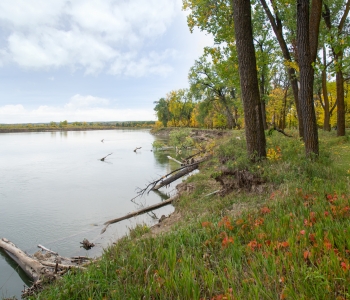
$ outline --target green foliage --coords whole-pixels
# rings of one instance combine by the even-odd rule
[[[186,148],[190,147],[194,145],[194,141],[193,140],[190,136],[191,132],[191,129],[187,128],[180,128],[182,129],[174,130],[169,134],[169,144],[172,146],[179,148]]]
[[[130,238],[138,238],[149,232],[150,232],[150,227],[145,224],[137,224],[134,228],[130,229],[129,234]]]
[[[156,140],[152,143],[152,147],[156,150],[163,148],[165,145],[162,141]]]

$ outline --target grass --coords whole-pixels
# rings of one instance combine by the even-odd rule
[[[184,194],[176,205],[176,209],[183,215],[183,220],[168,233],[154,238],[147,237],[148,229],[143,225],[139,225],[115,245],[107,249],[101,259],[86,272],[72,271],[33,299],[248,299],[350,299],[350,202],[350,150],[350,136],[338,138],[332,133],[320,133],[321,154],[317,161],[312,162],[305,158],[303,144],[296,138],[287,138],[277,133],[268,137],[268,149],[272,149],[268,159],[252,166],[244,157],[244,140],[233,137],[215,142],[216,146],[211,148],[214,154],[213,159],[202,166],[200,173],[188,179],[188,183],[194,185],[195,189],[191,194]],[[211,175],[219,172],[220,160],[231,168],[244,168],[266,180],[261,191],[255,192],[244,190],[237,190],[223,197],[217,195],[205,196],[220,187]]]

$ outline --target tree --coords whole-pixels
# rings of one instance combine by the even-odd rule
[[[280,11],[275,1],[273,1],[272,10],[273,8],[273,14],[265,0],[260,0],[263,7],[269,20],[276,37],[279,44],[288,69],[289,78],[291,83],[295,104],[297,110],[299,125],[299,136],[303,138],[304,132],[303,125],[302,112],[301,108],[299,104],[299,95],[297,75],[296,72],[298,68],[295,62],[295,53],[292,52],[296,50],[296,47],[293,35],[293,26],[284,32],[284,24],[282,18],[283,15]],[[288,3],[285,9],[293,11],[291,5]],[[288,47],[287,39],[285,35],[287,35],[286,32],[290,35],[289,38],[289,43],[290,47]],[[288,20],[294,20],[294,16],[289,16]]]
[[[237,108],[234,105],[232,96],[234,88],[230,83],[227,76],[221,76],[220,72],[217,68],[221,65],[216,65],[207,61],[206,56],[202,56],[200,59],[195,61],[195,65],[190,69],[189,78],[190,88],[193,95],[199,100],[203,101],[206,104],[199,107],[207,109],[210,106],[216,109],[217,113],[220,113],[226,117],[226,121],[227,127],[231,129],[236,127],[236,120],[234,119],[232,111]]]
[[[170,119],[169,103],[163,98],[162,98],[157,101],[154,102],[156,105],[154,109],[155,110],[159,121],[162,122],[163,126],[167,128],[167,124]]]
[[[309,0],[297,0],[297,39],[298,55],[300,74],[300,84],[299,101],[302,112],[302,116],[304,129],[304,138],[306,155],[309,156],[312,154],[319,155],[319,148],[317,126],[313,98],[313,91],[314,73],[313,64],[316,58],[316,53],[318,41],[318,31],[321,14],[319,7],[321,3],[321,0],[312,0],[311,14],[314,18],[312,23],[309,22],[310,18],[310,4]],[[319,17],[317,17],[317,13],[318,11]]]
[[[324,4],[324,9],[323,18],[327,27],[329,31],[330,38],[329,39],[331,47],[333,54],[336,72],[337,98],[337,136],[345,136],[345,105],[344,92],[343,59],[344,51],[347,45],[344,41],[345,39],[345,35],[350,33],[344,31],[344,26],[350,22],[347,18],[350,8],[350,0],[347,0],[344,10],[343,6],[341,1],[334,1]],[[339,22],[336,26],[334,19],[338,19]]]
[[[254,161],[266,156],[266,140],[262,120],[262,116],[260,103],[259,88],[257,76],[255,51],[253,41],[253,36],[251,18],[251,10],[250,1],[244,0],[232,0],[234,24],[239,68],[241,93],[244,107],[245,127],[247,146],[247,150],[250,158]]]

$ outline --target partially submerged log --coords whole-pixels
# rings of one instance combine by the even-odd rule
[[[7,254],[19,265],[22,269],[34,282],[38,280],[42,277],[47,275],[47,271],[45,267],[37,260],[30,257],[25,253],[21,250],[14,244],[5,238],[0,239],[0,247],[4,249]]]
[[[174,181],[190,173],[198,168],[199,164],[193,164],[172,175],[172,176],[160,182],[155,186],[151,189],[153,190],[157,190],[164,186],[168,185]]]
[[[103,161],[109,156],[113,154],[114,153],[111,153],[102,158],[99,160]]]
[[[59,276],[64,274],[68,269],[75,268],[80,269],[84,269],[78,262],[74,262],[70,259],[61,257],[57,253],[50,250],[40,245],[40,249],[45,249],[46,252],[44,256],[41,251],[36,252],[33,256],[28,255],[7,239],[3,237],[0,241],[0,246],[22,269],[27,275],[34,283],[39,281],[48,279],[51,280],[55,279]]]
[[[109,225],[119,222],[123,220],[131,218],[148,212],[159,208],[172,203],[172,202],[178,198],[178,195],[176,195],[160,203],[150,206],[134,212],[128,214],[122,217],[111,220],[104,223],[105,227],[102,229],[101,234],[103,234],[106,230]]]

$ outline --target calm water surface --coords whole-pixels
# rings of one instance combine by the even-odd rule
[[[167,159],[168,153],[152,152],[151,145],[155,138],[146,130],[102,130],[100,131],[42,132],[32,133],[0,133],[0,238],[5,237],[30,254],[37,251],[37,244],[41,244],[57,252],[62,256],[87,255],[91,257],[100,255],[102,249],[123,235],[137,223],[144,222],[151,224],[155,222],[150,216],[145,215],[110,226],[104,234],[100,235],[102,224],[108,220],[120,217],[145,205],[157,204],[165,197],[152,192],[146,197],[136,199],[137,205],[129,200],[136,196],[136,187],[144,188],[149,183],[179,166]],[[0,250],[0,298],[15,296],[19,297],[24,284],[31,285],[26,277],[8,257],[5,253]],[[80,242],[85,238],[98,245],[88,252],[80,247]],[[170,205],[155,211],[156,216],[167,215],[174,210]],[[114,153],[103,162],[99,159],[110,153]],[[143,147],[135,153],[133,150],[137,147]],[[171,187],[165,191],[169,192],[175,188]]]

